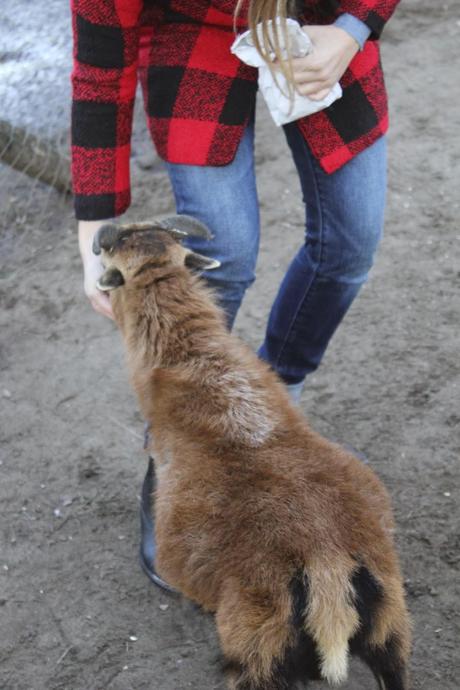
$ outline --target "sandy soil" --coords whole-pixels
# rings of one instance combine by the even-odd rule
[[[0,506],[1,524],[0,577],[0,688],[9,690],[168,690],[224,688],[216,660],[217,644],[212,620],[186,601],[169,598],[151,586],[137,565],[138,492],[146,464],[142,449],[142,422],[128,385],[119,335],[111,324],[92,313],[82,295],[80,267],[70,206],[11,170],[0,169],[1,316],[0,385],[1,425]],[[397,516],[399,544],[414,627],[413,677],[416,690],[453,690],[458,687],[458,574],[460,559],[458,495],[460,436],[459,294],[459,225],[460,116],[453,104],[460,102],[460,84],[454,59],[460,39],[460,10],[452,3],[405,0],[385,34],[384,53],[392,110],[389,206],[386,235],[372,277],[337,334],[319,371],[310,380],[301,404],[313,426],[327,436],[348,443],[365,453],[391,492]],[[287,262],[302,238],[302,210],[298,185],[283,137],[260,107],[257,152],[259,189],[263,220],[263,241],[256,285],[249,293],[236,326],[239,334],[254,347],[260,342],[270,303]],[[134,183],[136,200],[129,216],[143,219],[172,209],[169,186],[139,127],[135,139]],[[367,672],[355,667],[345,690],[366,690],[374,686]]]

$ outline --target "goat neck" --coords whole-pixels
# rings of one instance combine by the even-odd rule
[[[168,273],[157,276],[150,281],[141,289],[127,289],[121,300],[114,300],[114,314],[123,334],[132,367],[148,367],[152,369],[160,367],[171,367],[187,361],[199,355],[204,357],[217,347],[221,346],[228,337],[223,313],[213,302],[210,289],[186,269],[174,267]]]

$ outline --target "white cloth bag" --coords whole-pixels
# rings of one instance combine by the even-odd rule
[[[237,37],[231,47],[231,52],[246,64],[258,68],[259,72],[258,82],[260,89],[275,123],[280,126],[319,111],[327,107],[342,96],[342,90],[339,84],[335,84],[327,96],[322,101],[315,101],[294,91],[294,97],[290,99],[288,85],[286,79],[281,71],[277,71],[275,80],[270,69],[255,47],[249,30],[248,31]],[[303,57],[309,54],[313,49],[312,42],[296,20],[287,19],[288,47],[291,57]],[[284,59],[288,58],[288,51],[284,43],[283,31],[279,31],[280,48]],[[262,39],[260,24],[257,28],[260,40]],[[272,22],[268,22],[268,32],[272,31]],[[270,58],[275,59],[274,53]],[[276,24],[280,25],[279,18]]]

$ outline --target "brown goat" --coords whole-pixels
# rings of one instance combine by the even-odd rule
[[[365,660],[383,690],[408,690],[407,665],[410,649],[410,625],[405,605],[399,566],[393,543],[393,517],[387,492],[372,471],[348,452],[312,431],[300,411],[291,404],[284,385],[244,344],[226,330],[224,318],[208,287],[190,268],[211,268],[218,263],[184,249],[180,242],[194,224],[184,216],[144,226],[103,226],[95,240],[95,252],[102,251],[106,270],[99,283],[101,289],[111,290],[112,309],[125,341],[133,384],[144,416],[151,426],[151,453],[155,459],[157,486],[154,498],[157,547],[156,569],[163,579],[215,615],[230,687],[235,690],[287,690],[300,681],[323,678],[335,685],[346,678],[349,653]]]

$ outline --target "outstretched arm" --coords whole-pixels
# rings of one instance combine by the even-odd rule
[[[128,207],[130,200],[129,173],[129,162],[133,107],[137,81],[139,30],[139,18],[143,0],[72,0],[72,10],[74,45],[74,68],[72,74],[73,99],[72,106],[72,171],[77,219],[92,220],[112,217],[121,213]]]
[[[72,173],[76,215],[79,220],[79,245],[84,271],[84,290],[94,309],[103,315],[113,318],[109,296],[97,290],[96,283],[103,270],[100,259],[92,253],[92,238],[104,220],[123,213],[130,204],[129,159],[133,109],[137,80],[139,29],[139,18],[143,0],[72,0],[72,11],[74,46],[74,66],[72,74],[73,101],[72,106]]]

